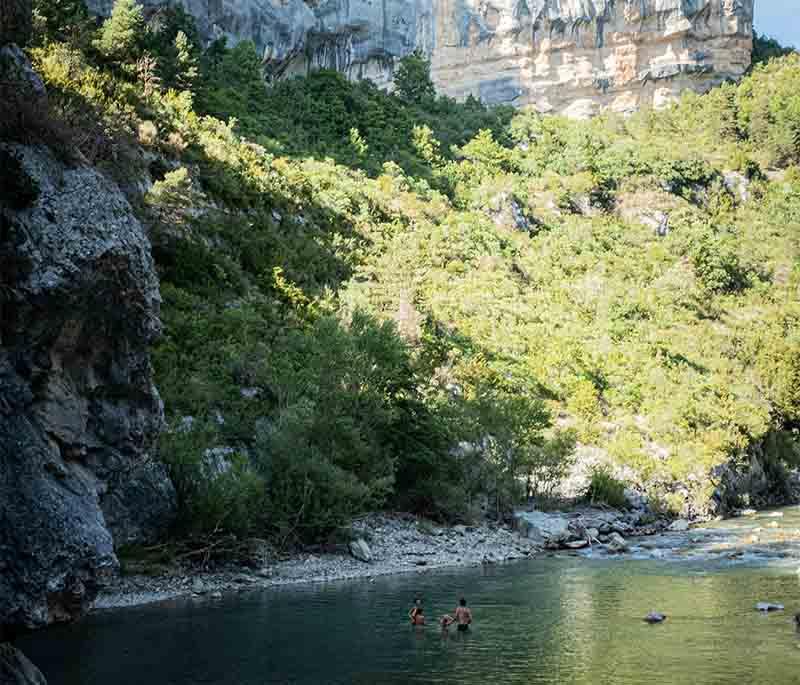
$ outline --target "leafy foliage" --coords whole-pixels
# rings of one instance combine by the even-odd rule
[[[102,128],[99,159],[114,176],[147,171],[155,183],[135,204],[149,226],[161,279],[165,333],[152,358],[171,425],[160,450],[179,486],[185,529],[271,533],[282,541],[318,539],[359,513],[386,504],[452,520],[506,512],[525,496],[548,497],[566,472],[578,443],[598,446],[665,502],[684,483],[698,502],[708,499],[712,469],[763,448],[793,456],[798,434],[798,269],[800,224],[799,61],[794,54],[757,67],[739,86],[727,84],[702,97],[689,94],[669,110],[580,122],[434,97],[425,61],[414,55],[401,67],[398,95],[326,70],[266,85],[254,45],[215,43],[201,55],[186,17],[177,12],[164,22],[141,24],[127,54],[97,54],[55,29],[32,54],[58,112],[77,129]],[[619,485],[599,473],[591,497],[618,503]],[[208,454],[236,454],[224,475],[209,476]],[[135,66],[147,54],[153,59],[145,79]],[[87,157],[93,142],[79,143]]]
[[[589,485],[586,494],[586,499],[593,505],[603,504],[615,508],[623,508],[626,506],[625,489],[625,484],[614,477],[611,471],[608,467],[597,467],[592,471]]]

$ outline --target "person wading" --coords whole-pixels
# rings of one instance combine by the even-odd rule
[[[423,613],[422,601],[420,597],[416,597],[414,601],[414,605],[409,612],[408,615],[412,625],[416,625],[415,619],[418,613],[421,614]],[[424,617],[423,619],[423,625],[424,623]]]
[[[472,622],[472,615],[471,611],[467,606],[466,599],[462,597],[459,601],[459,605],[455,610],[455,621],[457,624],[457,630],[460,632],[465,632],[469,630],[469,627]]]

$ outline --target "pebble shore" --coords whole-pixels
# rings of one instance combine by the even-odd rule
[[[268,565],[260,569],[242,569],[213,573],[176,573],[162,576],[130,575],[119,577],[103,590],[95,602],[94,609],[109,609],[139,605],[193,595],[220,598],[227,593],[301,583],[319,583],[403,573],[422,572],[433,569],[505,562],[534,556],[542,547],[507,526],[488,525],[443,527],[420,526],[414,519],[375,514],[353,524],[354,533],[367,542],[372,558],[370,562],[361,561],[348,554],[300,554]]]

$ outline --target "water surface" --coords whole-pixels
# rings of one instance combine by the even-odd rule
[[[777,685],[800,682],[800,637],[790,621],[795,610],[800,611],[800,581],[792,566],[714,561],[694,562],[566,557],[533,560],[508,565],[254,592],[217,600],[181,600],[159,605],[97,613],[80,623],[27,637],[20,645],[45,673],[52,685],[235,685],[354,683],[481,683],[561,683],[621,685],[650,682],[681,684],[767,683]],[[477,622],[469,635],[444,634],[433,625],[414,631],[404,617],[416,592],[423,594],[427,613],[432,618],[452,609],[461,593],[468,598]],[[753,610],[759,600],[786,603],[787,612],[764,615]],[[640,619],[652,609],[668,613],[667,623],[650,627]]]

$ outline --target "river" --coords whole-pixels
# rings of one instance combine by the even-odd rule
[[[219,599],[185,599],[142,607],[95,613],[84,621],[26,637],[19,645],[47,676],[51,685],[202,685],[459,683],[465,685],[559,683],[621,685],[656,682],[674,684],[800,684],[800,636],[792,622],[800,606],[797,542],[788,534],[800,525],[800,510],[793,510],[736,521],[636,549],[635,555],[616,558],[561,555],[508,564],[244,593]],[[416,593],[422,594],[429,619],[451,610],[464,594],[476,616],[469,634],[443,633],[434,625],[412,630],[405,616]],[[767,614],[754,611],[759,601],[785,603],[786,611]],[[665,623],[650,626],[641,620],[652,609],[669,615]]]

